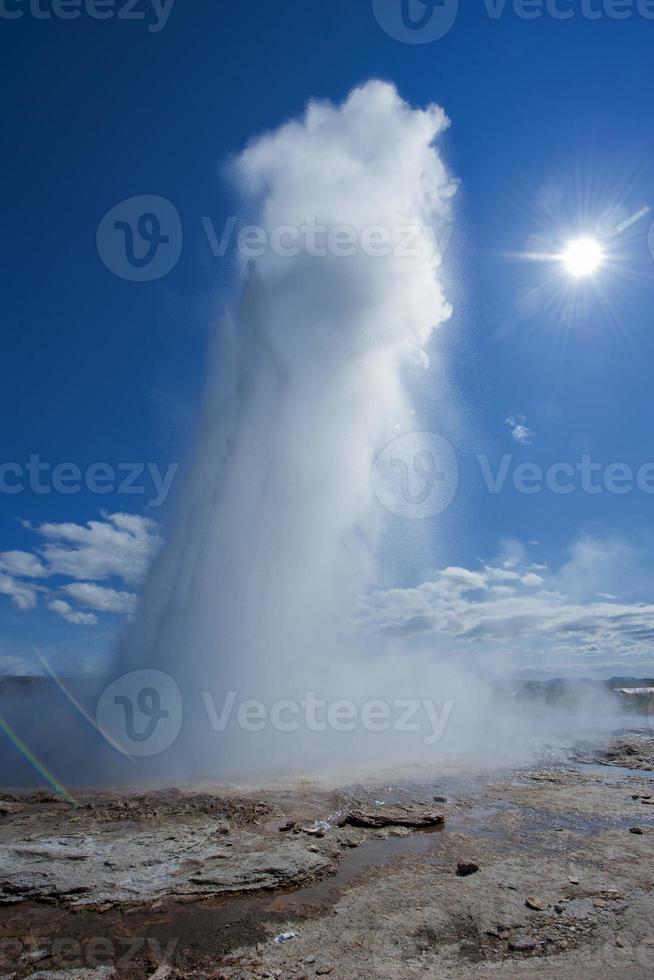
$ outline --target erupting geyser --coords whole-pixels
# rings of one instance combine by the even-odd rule
[[[375,683],[375,662],[365,662],[367,644],[354,623],[360,597],[376,580],[376,550],[383,514],[371,490],[370,469],[375,454],[399,432],[418,428],[401,381],[402,364],[421,357],[433,330],[451,315],[437,274],[441,259],[432,229],[447,216],[455,187],[433,143],[449,123],[440,108],[411,109],[390,84],[373,81],[354,91],[342,106],[311,102],[305,116],[257,139],[236,159],[233,173],[268,247],[248,271],[244,299],[237,316],[223,321],[215,336],[203,419],[178,518],[145,586],[138,618],[122,651],[120,666],[128,671],[148,666],[171,673],[185,694],[184,753],[204,755],[214,769],[227,766],[221,755],[241,754],[237,735],[226,745],[190,734],[203,711],[202,692],[210,692],[219,708],[228,690],[242,698],[298,698],[308,690],[344,697],[359,694],[369,678],[369,696],[393,695]],[[263,765],[276,740],[252,739],[252,761]]]

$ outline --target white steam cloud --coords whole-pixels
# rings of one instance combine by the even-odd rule
[[[364,758],[388,762],[397,745],[359,728],[335,741],[312,731],[207,737],[206,692],[219,707],[230,690],[240,699],[301,699],[308,690],[328,699],[431,698],[440,706],[449,698],[455,707],[484,699],[483,685],[473,685],[459,666],[435,665],[427,653],[388,648],[360,624],[361,597],[380,584],[379,545],[387,516],[373,497],[370,468],[377,453],[399,433],[420,429],[403,381],[406,364],[427,363],[425,348],[432,334],[451,314],[439,275],[441,259],[432,228],[447,221],[456,184],[443,164],[435,142],[449,124],[441,108],[409,108],[390,84],[374,81],[355,90],[341,106],[311,102],[305,116],[253,141],[234,163],[233,174],[254,222],[264,230],[267,241],[283,242],[285,229],[303,229],[293,250],[272,247],[247,273],[248,282],[239,315],[222,323],[215,339],[204,415],[177,522],[148,576],[135,623],[120,657],[124,671],[148,667],[169,672],[182,689],[185,709],[184,732],[177,746],[178,763],[189,769],[217,772]],[[450,568],[449,578],[470,589],[473,572]],[[343,235],[356,244],[347,256],[333,246]],[[371,249],[370,242],[383,240],[391,247]],[[474,726],[487,739],[480,713]],[[419,736],[401,751],[414,752]]]

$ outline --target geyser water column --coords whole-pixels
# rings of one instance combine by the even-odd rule
[[[400,432],[418,428],[401,381],[402,363],[421,356],[432,331],[451,314],[438,279],[440,259],[431,228],[445,219],[455,187],[433,143],[448,123],[440,108],[412,109],[389,84],[373,81],[353,91],[342,105],[312,102],[303,117],[253,141],[232,166],[250,220],[262,229],[263,255],[243,267],[246,284],[240,311],[220,325],[213,346],[204,414],[176,520],[145,584],[137,619],[121,653],[120,670],[155,669],[171,674],[183,694],[184,722],[179,740],[158,761],[165,767],[222,773],[248,764],[258,767],[316,762],[323,751],[320,738],[301,728],[295,733],[247,732],[237,724],[216,735],[207,716],[207,691],[218,714],[230,690],[241,700],[301,699],[308,690],[329,698],[362,695],[361,678],[370,677],[370,697],[393,696],[366,657],[374,656],[355,625],[361,595],[376,582],[376,548],[384,513],[372,494],[370,472],[375,453]]]

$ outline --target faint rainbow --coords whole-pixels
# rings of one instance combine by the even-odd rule
[[[79,801],[69,792],[31,751],[20,738],[5,719],[0,714],[0,728],[5,734],[9,740],[41,777],[58,793],[68,802],[79,807]]]
[[[78,700],[72,692],[54,672],[37,647],[35,646],[34,651],[42,665],[67,699],[94,729],[107,741],[109,745],[132,761],[134,760],[127,750],[101,727]]]

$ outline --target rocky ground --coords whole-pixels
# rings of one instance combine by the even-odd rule
[[[653,977],[654,968],[654,737],[646,733],[622,736],[604,755],[581,748],[574,764],[487,777],[434,775],[423,771],[337,791],[305,781],[257,792],[167,790],[138,795],[84,794],[77,808],[44,794],[0,794],[0,975],[8,977],[137,978],[314,978],[500,978]]]

